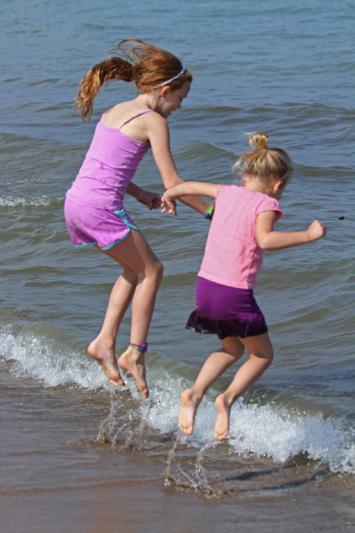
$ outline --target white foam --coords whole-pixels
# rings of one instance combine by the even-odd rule
[[[336,419],[325,419],[321,414],[317,416],[297,411],[292,412],[282,407],[275,405],[260,406],[255,404],[245,404],[241,399],[232,409],[230,429],[230,442],[236,453],[243,455],[253,453],[260,457],[269,457],[276,461],[283,463],[295,456],[302,454],[313,460],[328,464],[332,472],[355,474],[355,453],[354,434],[351,429],[347,428],[342,420]],[[172,432],[176,430],[180,391],[188,385],[182,379],[159,375],[151,394],[150,408],[147,414],[150,424],[163,432]],[[207,395],[200,406],[196,418],[194,436],[185,439],[193,445],[201,446],[212,441],[215,418],[214,401]]]
[[[8,326],[0,329],[0,358],[16,363],[11,368],[11,372],[17,376],[27,375],[41,380],[44,385],[51,387],[62,385],[76,385],[90,389],[95,389],[107,386],[107,380],[97,365],[82,353],[68,350],[65,347],[61,348],[50,339],[26,332],[14,335],[12,327]]]
[[[43,196],[35,198],[36,197],[32,197],[9,196],[0,197],[0,208],[17,208],[40,207],[44,207],[58,203],[63,199],[48,198],[50,197]]]
[[[268,456],[282,463],[299,454],[305,454],[313,460],[318,460],[324,463],[328,463],[332,471],[347,471],[355,474],[354,448],[351,431],[347,430],[340,420],[332,419],[326,419],[320,414],[316,416],[305,413],[291,412],[281,407],[274,405],[259,406],[255,405],[246,405],[241,402],[233,414],[231,421],[232,444],[238,453],[252,452],[260,456]]]
[[[314,460],[327,464],[333,472],[355,474],[355,453],[354,434],[341,419],[325,419],[321,414],[317,416],[295,411],[292,412],[275,404],[262,405],[246,404],[241,399],[233,408],[231,418],[231,435],[230,442],[236,453],[243,455],[253,453],[259,456],[267,456],[278,462],[284,462],[299,454],[303,454]],[[40,335],[25,331],[16,334],[10,325],[0,329],[0,360],[13,361],[10,371],[17,376],[27,375],[40,380],[48,387],[76,385],[91,390],[102,388],[113,390],[97,364],[89,359],[84,353],[73,350]],[[180,393],[188,384],[184,379],[157,365],[148,369],[151,394],[148,402],[141,402],[140,414],[148,424],[164,433],[170,433],[177,430],[177,417]],[[189,444],[199,446],[212,442],[215,413],[212,397],[207,395],[197,413],[194,438],[186,438]],[[139,395],[132,381],[128,381],[128,387],[132,395],[138,399]]]

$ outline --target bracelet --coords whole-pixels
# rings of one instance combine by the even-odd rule
[[[208,208],[206,212],[202,215],[208,220],[211,220],[213,218],[214,208],[215,208],[214,204],[211,204]]]

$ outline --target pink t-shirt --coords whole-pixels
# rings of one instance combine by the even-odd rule
[[[278,200],[265,194],[235,185],[226,185],[220,189],[215,200],[215,208],[207,240],[202,264],[198,275],[211,281],[232,287],[250,289],[255,286],[256,276],[261,267],[263,252],[257,243],[256,234],[256,219],[258,214],[268,211],[276,211],[276,220],[282,216]]]

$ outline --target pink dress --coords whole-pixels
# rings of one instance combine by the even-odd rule
[[[139,164],[146,152],[150,148],[150,144],[138,141],[127,136],[118,129],[108,127],[100,121],[96,127],[92,141],[75,181],[67,192],[64,207],[65,219],[70,237],[74,246],[97,245],[103,250],[108,250],[128,237],[131,230],[139,231],[138,227],[126,211],[123,202],[127,186],[133,178]],[[135,118],[151,111],[147,110],[130,118],[121,127]]]
[[[278,219],[281,215],[278,201],[262,193],[234,185],[221,187],[216,198],[214,212],[206,244],[205,251],[196,286],[196,308],[189,316],[186,327],[201,333],[214,333],[221,339],[231,336],[242,338],[260,335],[267,332],[267,326],[263,315],[254,297],[253,292],[257,274],[262,264],[262,251],[258,244],[256,236],[256,219],[259,214],[266,211],[274,211]]]

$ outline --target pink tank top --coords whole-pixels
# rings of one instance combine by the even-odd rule
[[[77,176],[67,194],[76,198],[78,202],[115,211],[123,208],[123,200],[127,186],[133,178],[139,164],[146,152],[150,148],[150,144],[138,141],[127,136],[118,129],[107,126],[100,121],[96,126],[93,138]],[[123,123],[121,127],[136,118],[153,110],[146,110],[132,117]]]
[[[258,214],[267,211],[275,211],[277,220],[282,216],[278,200],[265,194],[235,185],[228,185],[221,188],[216,196],[215,208],[207,240],[202,264],[198,275],[211,281],[231,287],[251,289],[255,286],[256,277],[262,263],[263,252],[257,243],[256,234],[256,219]]]

